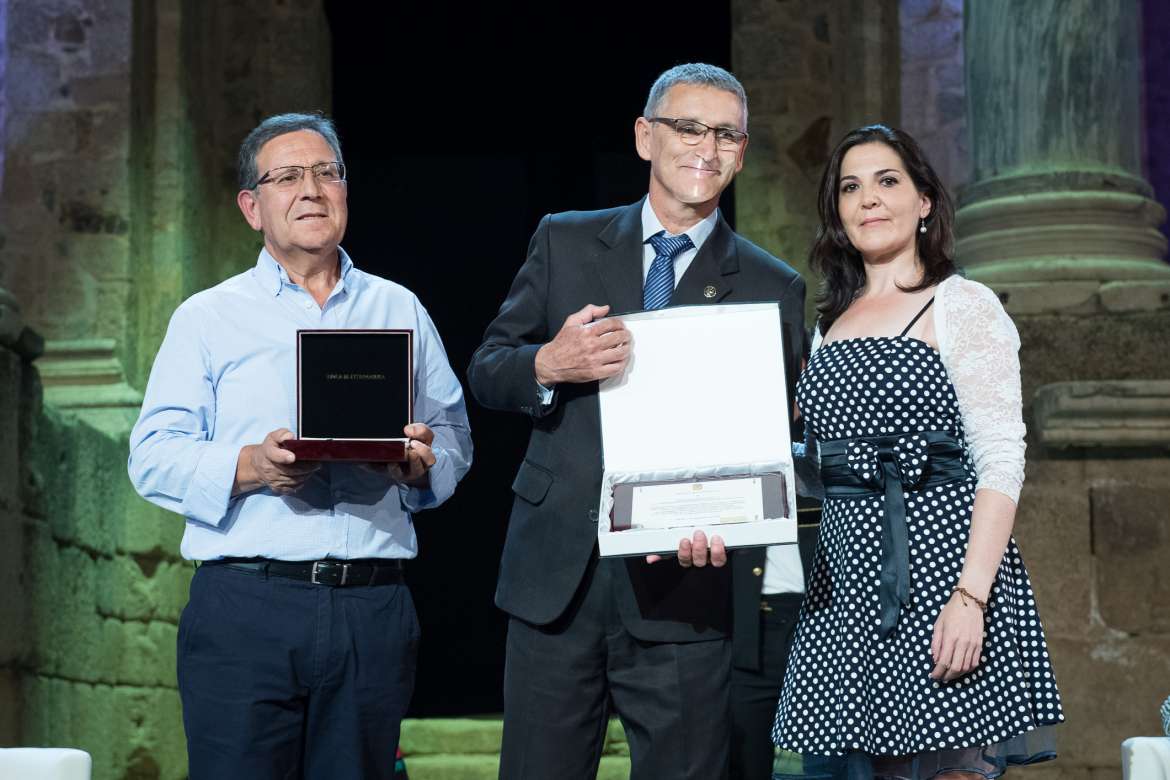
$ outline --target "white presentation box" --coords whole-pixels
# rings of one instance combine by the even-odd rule
[[[623,374],[601,382],[599,396],[604,468],[598,515],[598,541],[601,556],[626,556],[677,551],[680,540],[701,529],[709,536],[719,535],[728,548],[797,543],[795,480],[790,435],[780,307],[775,303],[687,306],[619,316],[631,334],[632,356]]]

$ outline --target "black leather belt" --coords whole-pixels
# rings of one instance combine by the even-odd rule
[[[296,562],[268,559],[226,558],[204,561],[203,566],[216,566],[309,582],[316,584],[336,587],[373,586],[400,583],[404,581],[404,562],[399,559],[325,560]]]
[[[804,593],[783,592],[785,593],[765,594],[761,594],[761,599],[760,608],[762,612],[773,612],[776,608],[785,607],[792,609],[798,609],[804,597]]]
[[[827,498],[848,498],[872,495],[884,496],[884,514],[882,526],[879,598],[880,612],[879,637],[886,638],[895,630],[901,607],[910,604],[909,545],[904,490],[914,491],[972,477],[966,467],[962,446],[954,436],[945,432],[933,432],[827,441],[820,444],[822,478]]]

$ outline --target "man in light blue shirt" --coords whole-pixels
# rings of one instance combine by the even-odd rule
[[[413,686],[418,626],[401,562],[418,554],[411,514],[443,503],[470,466],[472,447],[462,392],[430,317],[410,290],[359,270],[339,245],[347,220],[345,168],[332,122],[318,115],[288,114],[268,118],[249,134],[241,149],[239,206],[249,224],[265,238],[255,267],[191,297],[176,310],[153,367],[139,420],[131,433],[129,473],[140,495],[187,518],[180,552],[200,562],[179,627],[178,667],[191,778],[391,778],[394,771],[394,749]],[[411,329],[414,333],[414,412],[406,463],[396,465],[300,462],[279,443],[293,437],[296,415],[296,330],[301,329]]]

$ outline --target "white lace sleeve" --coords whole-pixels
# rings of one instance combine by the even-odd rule
[[[981,284],[956,276],[942,282],[936,295],[935,327],[943,363],[955,388],[966,437],[976,468],[977,488],[994,489],[1017,502],[1024,478],[1025,428],[1023,421],[1018,331],[993,291]]]

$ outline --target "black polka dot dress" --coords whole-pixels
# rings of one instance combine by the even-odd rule
[[[996,778],[1009,763],[1027,763],[1054,757],[1048,726],[1064,718],[1029,578],[1014,539],[1008,545],[988,601],[982,661],[976,670],[950,683],[930,680],[933,625],[958,581],[968,537],[976,483],[955,392],[939,354],[925,342],[911,338],[868,337],[831,342],[816,351],[798,385],[799,405],[818,442],[944,432],[963,445],[959,479],[903,492],[909,553],[909,601],[898,611],[896,627],[883,638],[879,629],[879,577],[882,565],[881,536],[886,497],[878,494],[825,499],[818,545],[778,707],[772,738],[781,748],[803,755],[803,765],[777,772],[776,778],[823,776],[927,778],[946,770],[971,771]]]

